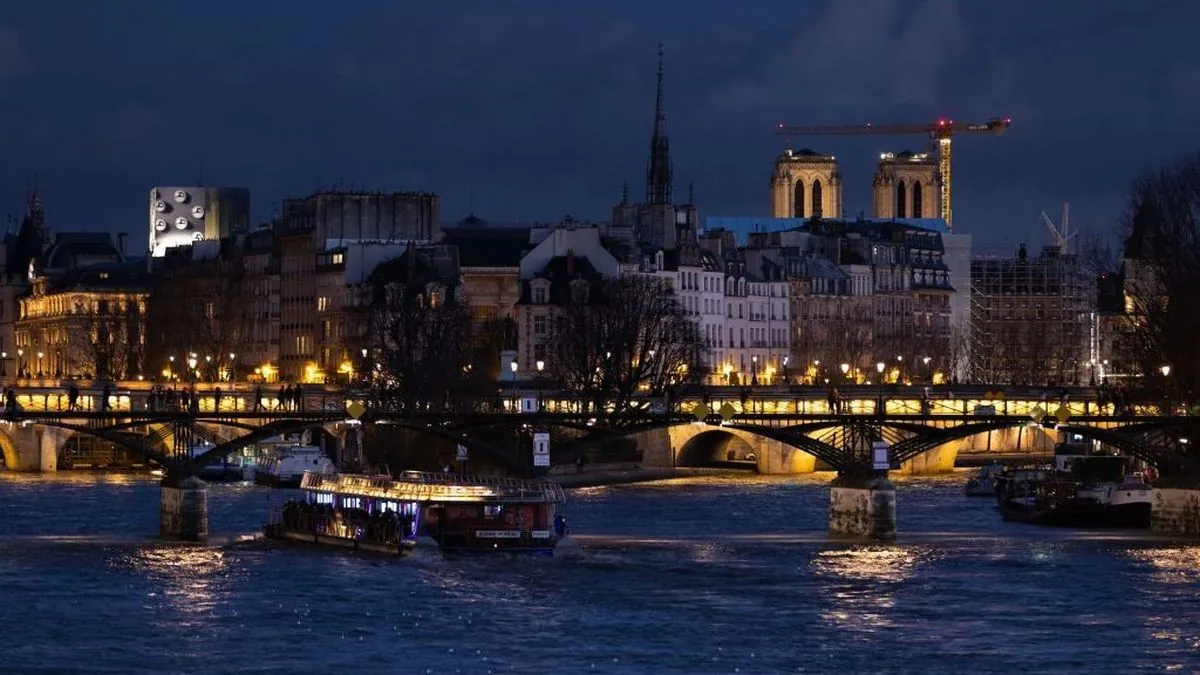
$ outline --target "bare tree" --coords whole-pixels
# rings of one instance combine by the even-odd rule
[[[572,287],[572,298],[559,317],[552,342],[551,370],[565,389],[580,392],[592,400],[599,412],[607,407],[617,414],[641,407],[635,399],[640,393],[661,394],[670,386],[689,380],[699,367],[704,346],[697,324],[686,312],[667,283],[659,278],[642,275],[627,275],[617,279],[589,283],[577,280]]]
[[[1160,389],[1162,394],[1193,400],[1200,385],[1200,342],[1195,338],[1200,332],[1200,286],[1200,153],[1147,175],[1134,183],[1120,228],[1126,238],[1124,280],[1129,325],[1124,343],[1130,353],[1121,355],[1138,370],[1149,390]],[[1169,374],[1162,374],[1165,365]]]
[[[418,255],[401,258],[382,265],[371,276],[370,323],[374,340],[372,359],[381,366],[375,377],[379,385],[388,388],[388,398],[410,409],[447,404],[467,391],[467,384],[477,378],[472,360],[474,342],[469,308],[456,295],[457,279],[443,279],[422,263]]]
[[[98,380],[117,380],[128,379],[142,373],[144,365],[144,317],[137,300],[130,300],[119,306],[101,305],[99,311],[87,317],[85,323],[74,326],[68,331],[67,364],[72,373]]]
[[[160,280],[148,304],[146,315],[147,333],[145,337],[148,366],[156,371],[170,364],[173,356],[175,372],[183,372],[188,358],[195,353],[200,379],[215,380],[222,370],[235,368],[238,348],[248,331],[251,306],[244,295],[243,278],[232,261],[215,261],[210,265],[197,265]]]

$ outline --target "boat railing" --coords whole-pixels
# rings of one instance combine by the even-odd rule
[[[390,492],[402,486],[404,491],[416,499],[436,500],[446,494],[446,488],[495,488],[495,493],[488,496],[517,501],[545,501],[560,502],[565,501],[565,493],[558,483],[542,479],[526,479],[498,476],[474,476],[462,474],[423,472],[407,472],[397,479],[386,476],[368,476],[306,472],[302,480],[301,488],[336,491]]]

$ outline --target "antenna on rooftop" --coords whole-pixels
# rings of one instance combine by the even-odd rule
[[[1070,253],[1071,240],[1077,236],[1077,233],[1070,231],[1069,220],[1069,202],[1064,202],[1062,209],[1062,214],[1060,222],[1057,227],[1044,210],[1040,213],[1042,219],[1054,238],[1054,245],[1058,247],[1061,253],[1065,255]]]

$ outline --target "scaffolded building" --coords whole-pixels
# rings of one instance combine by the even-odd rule
[[[1023,244],[1014,258],[974,258],[971,265],[971,311],[969,332],[972,381],[985,383],[1036,386],[1066,386],[1088,383],[1094,333],[1096,289],[1095,280],[1089,276],[1076,255],[1065,254],[1058,246],[1046,246],[1038,258],[1030,258]]]

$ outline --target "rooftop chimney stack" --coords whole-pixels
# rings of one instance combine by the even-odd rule
[[[117,235],[118,251],[123,258],[126,254],[126,247],[128,234],[123,232]]]

